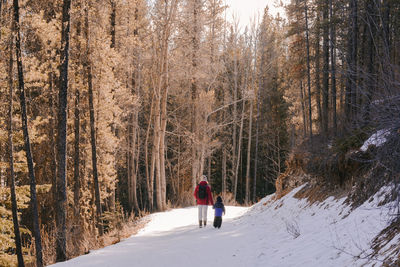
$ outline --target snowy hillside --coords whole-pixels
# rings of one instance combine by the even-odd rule
[[[350,208],[343,205],[344,199],[337,200],[330,198],[323,202],[311,205],[304,199],[300,200],[292,196],[302,188],[297,188],[278,201],[271,201],[272,195],[250,208],[236,207],[227,207],[227,212],[221,229],[217,230],[212,227],[212,209],[209,209],[208,227],[199,229],[197,223],[197,208],[176,209],[168,212],[153,214],[149,223],[141,232],[118,244],[94,251],[89,254],[53,266],[184,266],[305,266],[363,266],[382,265],[381,259],[369,259],[371,242],[376,235],[387,226],[387,207],[376,207],[383,196],[378,193],[373,200],[350,212]],[[399,235],[392,240],[399,243]]]

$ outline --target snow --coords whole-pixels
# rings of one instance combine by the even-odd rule
[[[381,146],[383,144],[387,141],[386,138],[386,136],[390,134],[390,131],[386,129],[384,129],[378,131],[369,137],[369,139],[367,139],[361,147],[360,150],[365,152],[368,148],[370,145],[374,145],[377,147]]]
[[[66,266],[188,266],[194,267],[201,266],[362,266],[382,265],[381,259],[368,259],[371,252],[371,242],[376,235],[388,225],[388,209],[390,204],[378,208],[379,203],[390,188],[384,188],[360,207],[352,211],[344,203],[345,198],[337,199],[331,197],[324,201],[311,204],[304,199],[298,199],[293,196],[302,187],[299,187],[281,199],[273,202],[273,196],[268,196],[252,207],[226,207],[228,213],[224,216],[221,229],[213,229],[212,224],[212,208],[208,209],[208,224],[206,228],[198,228],[196,207],[177,209],[151,215],[151,220],[145,228],[137,234],[117,244],[94,251],[66,262],[53,265],[57,267]],[[394,240],[400,240],[398,235]]]

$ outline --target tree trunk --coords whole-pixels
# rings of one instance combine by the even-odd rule
[[[227,157],[225,148],[222,148],[222,179],[222,192],[225,193],[227,192],[226,179],[226,171]]]
[[[199,36],[198,19],[200,6],[199,5],[199,0],[193,0],[194,5],[193,10],[193,21],[192,44],[192,66],[193,70],[191,82],[191,93],[192,107],[191,130],[193,134],[194,138],[191,143],[192,149],[192,190],[194,190],[197,184],[197,180],[201,174],[199,171],[199,145],[198,143],[199,131],[197,123],[198,117],[197,107],[198,93],[197,77],[196,77],[198,66],[198,61],[199,41],[200,43]]]
[[[262,53],[261,58],[260,66],[259,67],[258,84],[257,99],[256,98],[257,104],[256,127],[255,153],[254,164],[254,172],[253,193],[253,202],[255,202],[257,193],[256,194],[257,186],[257,178],[258,158],[259,134],[260,115],[261,117],[260,109],[260,99],[261,91],[263,84],[263,77],[262,79],[264,64],[264,53]],[[263,43],[260,43],[261,47],[262,47]]]
[[[368,0],[366,3],[366,13],[367,19],[366,17],[367,37],[367,47],[365,63],[367,68],[367,71],[365,79],[366,81],[366,88],[364,98],[364,108],[363,121],[364,125],[369,125],[371,118],[370,112],[373,93],[375,89],[375,85],[376,81],[374,64],[375,50],[374,39],[376,35],[376,26],[377,24],[374,18],[376,15],[375,13],[376,7],[373,0]]]
[[[234,77],[233,100],[234,101],[233,108],[232,120],[233,120],[232,142],[232,166],[233,170],[232,183],[233,188],[230,189],[234,192],[235,200],[236,200],[236,182],[237,184],[236,162],[238,162],[237,157],[237,139],[236,135],[237,129],[237,101],[238,95],[237,97],[238,85],[238,68],[237,51],[235,50],[234,53],[234,74],[233,72]],[[233,48],[236,49],[238,48],[236,47]]]
[[[317,11],[316,24],[316,32],[315,53],[315,80],[316,100],[318,116],[318,125],[320,130],[322,130],[323,126],[322,122],[323,118],[322,118],[321,97],[321,93],[320,72],[320,13],[321,12]]]
[[[250,100],[250,106],[249,125],[248,143],[247,150],[247,157],[246,176],[246,180],[245,199],[245,203],[248,204],[249,204],[250,200],[250,171],[251,163],[250,165],[251,159],[251,151],[252,131],[252,127],[253,107],[253,100]]]
[[[57,182],[57,149],[56,145],[57,143],[55,131],[56,129],[56,99],[54,89],[54,73],[50,71],[49,78],[49,84],[50,92],[49,107],[51,114],[49,118],[49,141],[51,149],[51,162],[50,166],[51,170],[50,170],[52,178],[51,180],[52,184],[51,192],[52,194],[52,202],[53,206],[52,206],[54,218],[56,217],[56,212],[57,190],[56,186]]]
[[[163,99],[161,105],[162,106],[161,123],[161,127],[160,146],[159,150],[160,156],[159,154],[160,164],[160,176],[161,193],[160,191],[161,197],[161,201],[162,205],[161,210],[166,210],[166,174],[165,167],[166,169],[165,162],[166,152],[165,139],[166,123],[167,119],[166,108],[166,96],[165,99],[165,104]],[[164,90],[167,91],[166,87]]]
[[[323,89],[322,94],[323,92],[322,103],[323,127],[323,131],[326,137],[328,135],[329,119],[329,28],[328,19],[329,21],[328,12],[328,0],[324,0],[323,4],[323,62]]]
[[[136,149],[137,137],[137,111],[133,111],[135,113],[130,115],[129,137],[130,141],[128,146],[130,151],[129,156],[130,154],[129,167],[129,175],[130,179],[129,184],[129,198],[131,209],[135,212],[135,216],[139,214],[139,208],[137,198],[137,172],[135,162],[136,155],[140,152]]]
[[[162,205],[161,210],[166,210],[166,185],[165,160],[166,154],[165,137],[167,122],[167,105],[169,86],[169,77],[168,54],[168,36],[169,32],[168,29],[165,29],[166,32],[164,37],[162,49],[163,61],[162,71],[163,75],[162,87],[160,89],[160,94],[162,91],[161,98],[161,114],[160,121],[161,119],[160,128],[160,152],[159,150],[160,156],[160,172],[161,178],[160,176],[161,184],[161,201]]]
[[[67,120],[67,108],[68,74],[69,52],[70,26],[70,16],[71,0],[64,0],[63,4],[61,38],[61,59],[59,83],[60,83],[59,92],[58,127],[57,151],[59,164],[58,165],[58,171],[56,187],[57,189],[57,200],[56,223],[57,227],[56,250],[56,261],[58,262],[67,260],[66,235],[67,200],[67,191],[66,173],[67,167],[66,154]]]
[[[135,146],[131,143],[133,143],[133,128],[131,123],[132,119],[132,115],[131,113],[128,123],[128,129],[127,144],[128,148],[127,153],[127,178],[128,204],[128,208],[130,212],[133,211],[133,199],[132,178],[132,174],[134,171],[132,170],[134,163],[132,162],[133,160],[133,156],[132,154],[134,149],[131,147]]]
[[[303,125],[303,133],[305,139],[307,135],[307,125],[306,114],[304,100],[304,96],[303,81],[300,81],[300,89],[301,105],[302,109]]]
[[[160,101],[159,96],[156,96],[155,115],[154,134],[152,156],[152,169],[151,167],[152,172],[150,172],[154,175],[155,179],[156,197],[157,210],[161,210],[162,208],[161,190],[160,157]]]
[[[116,2],[115,4],[114,0],[110,0],[111,8],[110,21],[111,29],[110,33],[111,37],[111,41],[110,48],[115,48],[116,42],[116,6]]]
[[[73,230],[76,230],[75,236],[79,236],[81,233],[81,221],[80,198],[81,196],[80,191],[81,187],[80,172],[81,163],[80,158],[80,143],[81,139],[80,132],[80,94],[79,87],[76,87],[75,90],[74,125],[74,191],[74,216],[75,220]],[[78,39],[77,43],[78,57],[82,59],[81,46],[81,22],[79,19],[76,28],[76,35]],[[79,65],[75,65],[74,72],[80,72]],[[81,8],[80,2],[77,8]]]
[[[207,176],[209,180],[209,183],[211,183],[211,168],[212,158],[212,154],[208,157],[207,162]]]
[[[154,92],[153,92],[150,110],[150,113],[148,123],[148,127],[146,133],[146,137],[144,146],[145,148],[145,160],[146,180],[147,187],[149,206],[149,211],[152,211],[154,203],[153,204],[154,184],[154,177],[153,160],[151,161],[151,165],[149,170],[148,157],[148,148],[149,138],[151,126],[152,116],[153,118],[154,100],[155,96]]]
[[[8,118],[8,132],[9,154],[9,166],[10,170],[9,173],[10,177],[9,180],[11,198],[12,210],[12,214],[14,230],[14,237],[15,241],[17,258],[18,262],[18,267],[24,267],[24,263],[22,251],[21,237],[20,232],[18,218],[18,213],[16,196],[15,187],[14,162],[14,158],[13,135],[13,126],[12,122],[13,106],[13,65],[12,46],[13,44],[12,35],[10,36],[9,53],[8,76],[9,97]]]
[[[33,219],[33,228],[35,240],[36,254],[36,263],[37,267],[43,267],[43,261],[41,239],[39,224],[38,207],[36,195],[36,184],[33,159],[31,149],[28,124],[26,103],[23,70],[22,58],[21,43],[20,26],[19,21],[19,5],[18,0],[13,0],[14,27],[16,35],[16,52],[17,62],[18,78],[18,82],[20,97],[21,113],[22,125],[26,155],[28,170],[30,181],[30,187],[31,203]]]
[[[80,95],[79,90],[77,87],[75,94],[75,107],[74,130],[75,134],[74,147],[74,215],[75,219],[79,220],[80,214],[80,190],[81,186],[80,179],[80,150],[79,146],[80,142],[80,110],[79,106],[80,100]]]
[[[309,37],[308,18],[308,11],[307,0],[306,0],[304,9],[305,9],[305,24],[306,30],[305,28],[306,36],[306,40],[307,60],[307,76],[308,94],[308,98],[309,114],[309,118],[310,132],[309,130],[310,139],[312,140],[313,133],[312,130],[312,113],[311,94],[311,78],[310,71],[311,73],[310,60],[310,52]]]
[[[239,167],[241,156],[241,149],[243,132],[244,120],[245,102],[246,101],[243,101],[241,118],[241,122],[239,132],[238,149],[237,156],[237,160],[235,164],[234,187],[233,196],[235,201],[237,196],[238,178]]]
[[[350,0],[350,6],[349,19],[351,26],[349,30],[348,48],[347,55],[347,74],[345,100],[345,110],[346,118],[350,121],[355,118],[357,111],[357,67],[358,33],[358,7],[357,0]]]
[[[92,72],[90,58],[89,28],[89,6],[85,7],[85,27],[86,49],[86,71],[88,86],[89,105],[90,125],[90,140],[91,144],[92,164],[92,171],[94,183],[95,199],[96,210],[97,222],[97,227],[100,235],[104,234],[102,219],[102,210],[101,203],[100,188],[98,179],[97,160],[96,136],[95,129],[95,118],[94,114],[93,93],[93,89]],[[87,6],[89,3],[87,1]]]
[[[391,49],[392,51],[390,40],[390,13],[391,7],[390,0],[383,0],[383,9],[382,30],[383,38],[384,50],[384,54],[386,62],[384,63],[390,64]]]
[[[331,68],[331,99],[332,113],[333,133],[335,137],[337,133],[337,113],[336,109],[337,101],[336,90],[337,92],[336,85],[336,51],[335,53],[336,47],[336,33],[335,24],[333,14],[333,5],[332,0],[329,0],[330,23],[330,38]]]

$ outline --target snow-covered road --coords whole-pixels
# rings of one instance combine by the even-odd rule
[[[226,207],[227,214],[224,216],[221,230],[212,228],[213,210],[210,206],[208,212],[208,226],[199,230],[197,216],[197,208],[193,207],[180,209],[175,209],[167,212],[151,214],[151,221],[138,234],[127,239],[117,244],[98,250],[92,251],[87,255],[81,256],[63,263],[59,263],[52,266],[107,266],[111,267],[128,266],[209,266],[226,265],[226,256],[231,256],[228,248],[234,243],[240,244],[242,234],[236,227],[237,222],[234,220],[248,210],[248,208],[242,207]]]
[[[306,200],[293,197],[299,187],[278,201],[271,201],[271,196],[267,197],[252,207],[228,207],[221,229],[212,228],[213,210],[209,208],[207,228],[198,229],[197,220],[197,208],[193,207],[168,211],[151,215],[151,221],[137,234],[117,244],[101,249],[93,251],[88,254],[53,266],[60,267],[68,266],[125,267],[162,267],[166,266],[181,267],[238,267],[273,266],[286,267],[299,266],[303,267],[356,266],[381,266],[383,258],[369,258],[373,238],[388,225],[388,205],[379,207],[378,203],[384,198],[384,194],[379,193],[372,199],[353,211],[344,204],[344,198],[340,199],[329,198],[322,202],[311,204]],[[397,235],[386,247],[400,241]]]

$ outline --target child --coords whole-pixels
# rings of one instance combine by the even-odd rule
[[[215,216],[213,225],[214,227],[219,229],[221,227],[222,221],[222,214],[226,215],[225,214],[225,208],[223,203],[222,202],[222,198],[219,196],[218,195],[216,202],[213,206],[213,209],[215,209]]]

